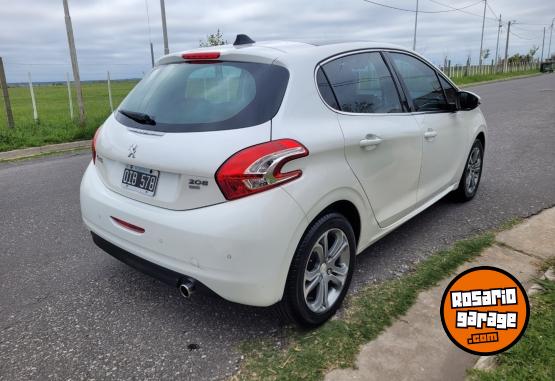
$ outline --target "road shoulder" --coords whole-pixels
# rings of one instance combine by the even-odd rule
[[[9,151],[4,152],[0,152],[0,163],[5,162],[23,159],[43,156],[48,154],[61,153],[78,150],[87,149],[91,146],[91,140],[78,141],[65,143],[55,144],[37,147],[28,148]]]

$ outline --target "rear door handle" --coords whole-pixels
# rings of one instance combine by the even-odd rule
[[[430,129],[428,129],[424,134],[425,139],[429,141],[435,140],[434,139],[437,135],[437,131]]]
[[[367,135],[366,138],[361,140],[360,143],[360,147],[365,149],[369,151],[374,149],[384,140],[374,135]]]

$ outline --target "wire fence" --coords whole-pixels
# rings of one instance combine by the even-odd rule
[[[13,123],[10,125],[4,103],[0,106],[0,141],[2,132],[7,127],[13,127],[17,129],[56,128],[62,126],[71,127],[78,126],[78,106],[75,88],[71,73],[71,66],[67,63],[46,62],[42,63],[4,62],[7,86]],[[86,127],[97,126],[113,111],[132,88],[150,69],[149,65],[125,63],[104,63],[84,62],[81,69],[82,87],[86,117]]]
[[[506,64],[501,63],[496,65],[493,62],[488,65],[473,65],[469,64],[463,65],[457,64],[453,65],[447,64],[448,65],[439,66],[439,69],[449,77],[454,80],[466,77],[476,77],[481,76],[485,77],[497,74],[523,72],[527,72],[536,70],[539,71],[541,63],[538,61],[533,61],[531,62],[510,62]]]

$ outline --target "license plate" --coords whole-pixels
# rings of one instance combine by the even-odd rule
[[[127,165],[123,172],[122,185],[124,188],[149,196],[154,196],[157,187],[159,175],[159,171],[131,165]]]

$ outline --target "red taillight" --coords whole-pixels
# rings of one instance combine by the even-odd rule
[[[96,145],[98,136],[100,131],[102,127],[99,127],[96,131],[92,140],[92,148],[91,146],[92,152],[92,156],[93,164],[97,163],[96,162]]]
[[[182,54],[182,58],[184,59],[191,60],[214,60],[219,58],[221,53],[217,52],[198,52],[196,53],[186,53]]]
[[[232,200],[264,191],[293,180],[301,176],[302,170],[295,170],[283,173],[280,171],[286,163],[309,154],[308,150],[300,143],[291,139],[281,139],[249,147],[234,154],[216,171],[216,181],[227,200]]]
[[[137,233],[141,233],[141,234],[145,232],[145,229],[115,217],[111,216],[112,219],[118,224],[128,229]]]

